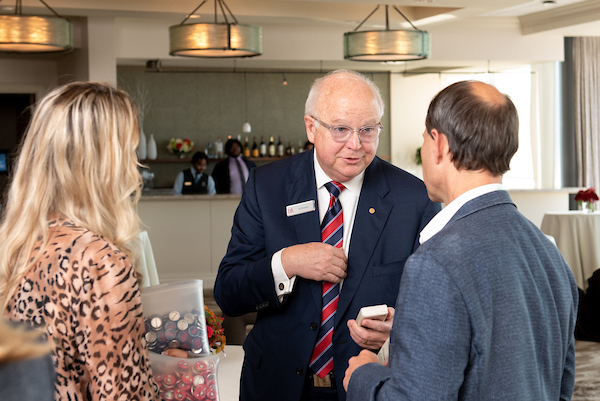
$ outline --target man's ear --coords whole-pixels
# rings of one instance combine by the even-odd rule
[[[436,129],[431,129],[431,135],[434,141],[434,152],[436,163],[441,163],[445,156],[450,155],[449,149],[449,145],[447,137]]]
[[[306,128],[307,137],[308,141],[314,144],[315,134],[316,128],[315,121],[308,115],[304,115],[304,120]]]

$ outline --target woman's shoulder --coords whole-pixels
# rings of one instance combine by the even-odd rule
[[[47,249],[56,252],[65,252],[74,256],[92,253],[105,252],[121,254],[121,252],[116,245],[109,240],[87,228],[81,226],[69,219],[65,218],[58,218],[49,222],[49,228],[50,234]]]
[[[117,287],[122,286],[133,286],[136,281],[131,261],[129,257],[110,241],[98,234],[67,219],[58,219],[50,223],[50,239],[44,250],[43,257],[47,259],[47,265],[42,258],[42,267],[46,266],[50,274],[49,279],[61,277],[65,281],[70,280],[74,288],[82,287],[85,292],[93,293],[118,292]]]

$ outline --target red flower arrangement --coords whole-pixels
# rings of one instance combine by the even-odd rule
[[[578,202],[586,202],[593,203],[599,200],[599,198],[597,194],[596,193],[594,188],[589,188],[586,190],[580,190],[576,195],[574,199]]]
[[[226,338],[224,334],[224,329],[222,325],[224,318],[218,316],[205,305],[204,307],[205,311],[207,333],[210,347],[216,353],[222,352],[225,346],[226,342]]]
[[[171,153],[183,158],[185,154],[191,152],[194,148],[194,142],[190,141],[189,139],[171,138],[167,146],[167,150]]]
[[[589,211],[594,211],[594,203],[600,199],[596,193],[594,188],[589,188],[586,190],[579,190],[574,199],[579,204],[580,208],[585,209]],[[584,201],[587,205],[586,209],[583,207]]]

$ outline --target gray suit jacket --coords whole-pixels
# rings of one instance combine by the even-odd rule
[[[480,196],[465,204],[442,230],[419,248],[406,262],[402,278],[391,337],[389,367],[373,364],[364,365],[355,371],[349,385],[347,400],[569,400],[573,392],[575,363],[574,352],[574,334],[578,297],[577,288],[572,272],[558,251],[534,225],[518,212],[506,191],[497,191]]]

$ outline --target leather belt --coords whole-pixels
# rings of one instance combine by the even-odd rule
[[[312,385],[316,388],[335,388],[336,386],[335,381],[335,377],[332,371],[331,373],[327,374],[324,378],[321,378],[315,374],[309,374],[309,380]]]

